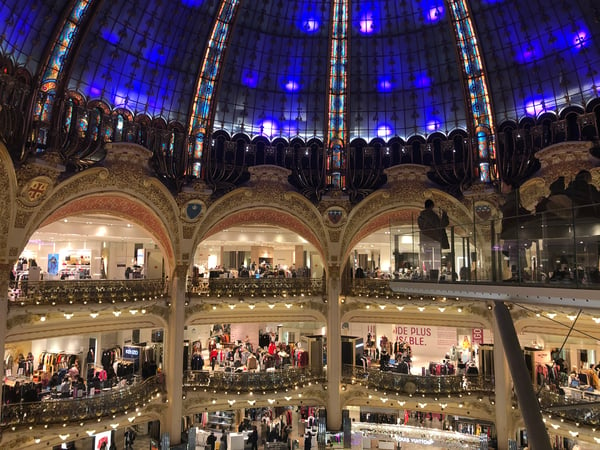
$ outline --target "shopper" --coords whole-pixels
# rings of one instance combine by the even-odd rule
[[[256,426],[255,425],[252,427],[252,431],[249,437],[249,441],[251,445],[251,450],[258,450],[258,445],[257,447],[258,439],[258,431]]]
[[[215,450],[216,436],[215,437],[214,432],[211,431],[210,435],[207,437],[206,441],[206,445],[209,446],[210,446],[210,450]]]
[[[135,431],[133,429],[129,428],[125,433],[125,449],[127,450],[131,450],[134,448],[133,445],[136,435]]]
[[[225,431],[223,431],[220,441],[220,445],[219,450],[227,450],[227,435]]]
[[[307,429],[305,434],[304,437],[304,450],[311,450],[312,442],[312,434],[310,430],[311,429]]]

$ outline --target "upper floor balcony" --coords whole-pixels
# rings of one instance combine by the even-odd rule
[[[31,427],[39,425],[43,426],[65,424],[73,422],[100,421],[104,419],[111,419],[118,415],[131,413],[135,415],[154,399],[159,398],[163,390],[164,380],[162,376],[155,376],[145,380],[141,383],[130,385],[120,389],[113,389],[97,395],[81,398],[55,399],[33,402],[21,402],[2,405],[0,428],[5,429],[10,428],[14,429],[23,426]]]
[[[600,204],[595,203],[582,206],[563,208],[538,207],[536,213],[509,215],[442,227],[421,229],[416,225],[389,225],[389,247],[379,249],[379,253],[389,255],[390,267],[379,267],[374,259],[362,261],[350,256],[342,272],[342,295],[358,297],[399,298],[402,293],[426,293],[433,287],[474,291],[473,285],[495,286],[497,290],[509,290],[523,286],[568,290],[600,289],[599,252],[600,232]],[[9,283],[10,305],[75,305],[128,303],[160,299],[168,294],[169,286],[163,279],[29,281],[23,279]],[[187,284],[187,300],[209,297],[221,301],[247,300],[291,303],[309,297],[321,298],[326,295],[324,277],[289,277],[275,272],[261,278],[237,276],[235,271],[212,277],[189,277]],[[567,195],[548,196],[547,201],[569,203]]]

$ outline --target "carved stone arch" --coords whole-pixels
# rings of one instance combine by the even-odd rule
[[[530,211],[535,211],[536,206],[542,198],[546,197],[550,194],[549,186],[554,180],[545,179],[543,175],[537,177],[531,178],[524,182],[519,188],[520,201],[524,208]]]
[[[276,224],[290,231],[297,233],[313,245],[321,255],[323,262],[327,261],[327,256],[326,247],[307,223],[301,217],[286,211],[282,211],[280,207],[275,207],[272,205],[253,206],[234,211],[229,210],[228,214],[219,217],[219,220],[210,219],[211,224],[202,224],[208,225],[204,232],[197,236],[193,248],[195,249],[201,241],[225,229],[242,225],[271,223]],[[210,207],[206,215],[209,216],[216,216]]]
[[[279,167],[269,166],[252,167],[250,172],[257,173],[257,181],[252,180],[252,184],[257,187],[253,189],[245,188],[237,189],[229,193],[211,205],[204,216],[203,221],[198,224],[196,233],[192,241],[194,250],[201,241],[225,228],[244,223],[272,223],[281,225],[285,228],[298,233],[310,242],[322,255],[323,261],[327,261],[326,233],[321,215],[314,205],[302,196],[294,192],[286,191],[288,171]]]
[[[350,251],[361,239],[378,230],[388,227],[392,224],[416,224],[416,218],[423,207],[425,199],[432,199],[437,207],[444,209],[448,214],[451,224],[471,224],[473,219],[467,207],[454,197],[442,191],[435,189],[428,189],[426,185],[418,186],[418,181],[412,179],[410,183],[416,191],[407,192],[405,196],[392,196],[390,192],[380,191],[373,194],[352,211],[348,219],[348,224],[345,228],[342,244],[342,261],[345,261]]]
[[[4,193],[0,197],[0,209],[2,213],[0,220],[0,264],[8,263],[9,258],[17,259],[18,255],[11,255],[8,246],[8,240],[10,224],[14,223],[16,199],[18,188],[16,173],[15,173],[11,157],[4,144],[0,141],[0,190]]]
[[[121,155],[126,161],[110,161],[111,169],[97,168],[84,171],[68,179],[51,190],[43,203],[32,213],[24,216],[21,226],[25,231],[27,238],[39,227],[68,216],[86,213],[103,213],[125,218],[142,226],[155,237],[164,254],[165,259],[170,268],[174,268],[176,259],[179,258],[181,226],[179,219],[179,209],[173,197],[160,181],[149,177],[147,173],[140,173],[140,168],[135,165],[135,155],[125,152]],[[112,157],[118,156],[118,151]],[[129,160],[129,165],[124,164]]]

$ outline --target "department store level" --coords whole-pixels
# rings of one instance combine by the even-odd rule
[[[0,346],[4,347],[0,431],[0,448],[136,448],[235,450],[316,448],[391,449],[596,449],[600,443],[600,333],[600,103],[598,93],[600,14],[593,1],[562,2],[549,12],[544,0],[290,1],[207,0],[104,2],[97,0],[7,1],[0,5],[0,293]]]

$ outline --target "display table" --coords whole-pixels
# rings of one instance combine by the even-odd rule
[[[228,450],[244,450],[245,445],[245,441],[248,437],[243,433],[227,433],[228,445]]]

